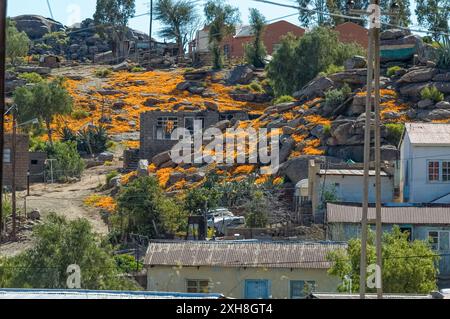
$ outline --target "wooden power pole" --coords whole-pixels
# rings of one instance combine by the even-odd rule
[[[6,24],[7,4],[7,0],[0,0],[0,112],[1,116],[0,123],[0,242],[2,237],[3,214],[2,210],[3,206],[3,167],[4,145],[4,124],[5,102],[5,76],[6,44]]]
[[[370,164],[371,160],[370,154],[371,144],[372,116],[372,96],[374,99],[374,106],[375,120],[374,118],[375,156],[376,204],[376,273],[377,295],[380,300],[383,296],[382,289],[382,230],[381,207],[381,129],[380,102],[380,23],[381,13],[379,0],[371,0],[371,6],[374,12],[369,12],[370,21],[369,28],[368,62],[367,73],[366,117],[365,122],[364,165],[364,192],[362,212],[361,231],[361,249],[360,272],[360,298],[364,300],[366,292],[367,260],[368,215],[369,197]],[[375,92],[373,97],[373,88]]]
[[[375,90],[374,98],[375,126],[375,159],[376,189],[376,265],[377,265],[376,269],[378,278],[376,279],[377,285],[377,295],[379,299],[383,299],[382,278],[382,227],[381,204],[381,130],[380,97],[380,67],[381,69],[380,60],[380,25],[375,24],[375,27],[373,31],[373,38],[375,51],[374,72],[374,78],[375,82],[374,86]],[[375,0],[374,2],[378,7],[380,4],[380,0]]]

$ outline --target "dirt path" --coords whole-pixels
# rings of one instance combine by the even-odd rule
[[[49,213],[53,212],[65,217],[70,220],[74,220],[80,218],[85,218],[90,222],[95,232],[101,235],[107,234],[108,230],[107,226],[102,219],[98,210],[85,205],[84,200],[90,195],[95,194],[101,184],[105,184],[106,178],[106,174],[122,166],[122,162],[116,161],[110,166],[100,166],[85,170],[80,181],[69,184],[36,184],[31,186],[30,191],[30,196],[26,197],[27,212],[37,209],[41,212],[41,220],[45,218]],[[31,247],[33,243],[31,228],[20,233],[19,240],[15,242],[8,242],[0,245],[0,256],[13,256],[18,254]],[[26,192],[20,192],[18,195],[18,204],[19,210],[23,208],[25,200]]]

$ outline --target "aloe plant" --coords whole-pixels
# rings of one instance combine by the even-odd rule
[[[447,36],[443,36],[442,42],[440,43],[437,66],[440,68],[445,69],[450,69],[450,38]]]

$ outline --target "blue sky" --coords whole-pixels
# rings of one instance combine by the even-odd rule
[[[70,25],[92,16],[95,11],[96,0],[49,0],[53,13],[55,19],[66,25]],[[249,8],[258,8],[268,20],[277,19],[284,16],[296,13],[296,9],[285,8],[272,5],[259,3],[251,0],[228,0],[228,3],[239,8],[240,10],[243,23],[247,23]],[[47,4],[47,0],[8,0],[8,16],[15,16],[25,14],[35,14],[50,17],[50,13]],[[148,33],[149,27],[149,16],[144,16],[131,19],[130,26],[135,29]],[[149,11],[148,9],[150,0],[136,0],[136,15],[143,14]],[[300,24],[295,16],[284,19],[295,24]],[[153,36],[157,37],[156,33],[159,28],[159,24],[156,20],[154,23],[154,32]],[[277,0],[276,2],[291,4],[296,2],[292,0]],[[202,5],[206,0],[200,0],[198,5],[200,14],[202,11]]]
[[[67,25],[81,19],[82,20],[92,16],[95,11],[96,0],[49,0],[53,13],[55,19]],[[249,8],[256,7],[265,15],[268,20],[274,19],[295,13],[295,9],[284,8],[271,5],[258,3],[251,0],[229,0],[228,3],[239,8],[241,13],[242,21],[247,24]],[[38,14],[46,17],[50,17],[50,13],[47,4],[46,0],[8,0],[8,16],[15,16],[25,14]],[[149,16],[133,18],[130,22],[130,26],[138,30],[148,33],[149,27]],[[148,8],[150,0],[136,0],[136,15],[142,14],[148,12]],[[294,23],[299,24],[296,16],[284,19]],[[154,21],[154,30],[157,31],[159,27],[158,21]],[[206,0],[199,1],[199,11],[201,14],[202,5]],[[282,2],[291,4],[291,0],[280,0]]]

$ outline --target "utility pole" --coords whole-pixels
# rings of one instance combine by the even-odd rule
[[[361,249],[360,272],[360,298],[364,300],[366,292],[367,258],[368,216],[368,206],[370,170],[370,159],[372,119],[371,113],[372,109],[372,93],[374,87],[374,105],[375,121],[374,125],[375,129],[375,163],[376,197],[376,269],[377,297],[383,299],[382,284],[382,229],[381,206],[381,129],[380,102],[380,23],[381,13],[379,0],[371,0],[371,4],[369,8],[369,34],[367,78],[366,113],[365,126],[364,159],[364,192],[362,212],[361,231]],[[394,0],[390,7],[394,7],[397,5]],[[378,286],[379,282],[382,285]]]
[[[5,102],[5,69],[6,43],[6,24],[7,4],[7,0],[0,0],[0,112],[1,116],[0,123],[0,242],[2,237],[3,213],[3,172],[4,164],[3,166],[4,146],[4,124]]]
[[[375,61],[375,69],[374,73],[375,83],[374,109],[375,113],[375,163],[376,185],[376,263],[377,267],[376,270],[379,277],[379,282],[380,286],[377,286],[377,295],[378,299],[383,299],[382,279],[382,227],[381,204],[381,130],[380,97],[380,67],[381,69],[380,60],[380,28],[375,23],[375,27],[373,31],[374,35]],[[375,0],[374,2],[378,7],[380,4],[380,0]]]
[[[12,113],[12,123],[13,127],[12,142],[12,152],[11,156],[12,172],[12,237],[14,241],[16,237],[16,218],[17,220],[16,203],[16,153],[17,123],[17,111],[16,106],[13,106]]]
[[[152,38],[153,20],[153,0],[150,0],[150,14],[149,12],[150,17],[149,32],[149,48],[151,51],[152,47]]]

